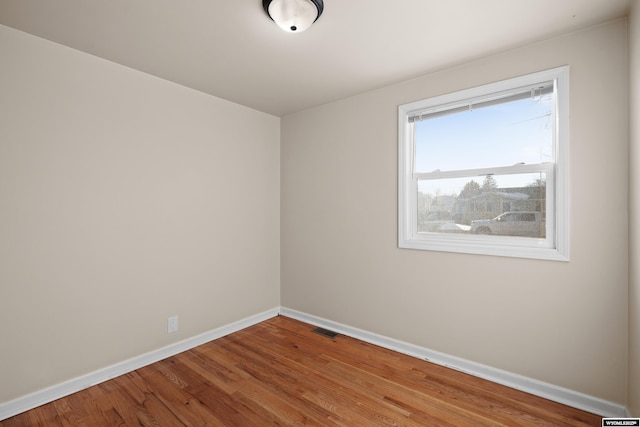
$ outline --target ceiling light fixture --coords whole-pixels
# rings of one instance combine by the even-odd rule
[[[323,0],[263,0],[263,8],[272,20],[283,30],[289,32],[302,32],[309,28],[321,15],[324,7]]]

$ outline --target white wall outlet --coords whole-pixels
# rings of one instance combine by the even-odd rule
[[[169,317],[167,323],[167,330],[168,334],[171,334],[177,332],[179,328],[178,317],[179,316],[172,316],[174,317]]]

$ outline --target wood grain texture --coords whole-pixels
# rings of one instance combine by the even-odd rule
[[[280,316],[27,412],[0,422],[0,427],[35,426],[287,426],[300,425],[327,426],[600,426],[601,417],[537,397],[456,371],[340,335],[335,340],[312,333],[313,326]]]

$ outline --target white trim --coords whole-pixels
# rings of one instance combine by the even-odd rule
[[[95,385],[188,350],[256,324],[279,315],[279,308],[275,308],[265,312],[249,317],[184,340],[130,359],[99,370],[41,390],[7,402],[0,403],[0,421]]]
[[[569,66],[563,66],[551,69],[409,103],[398,106],[398,248],[413,249],[561,261],[569,261],[569,111]],[[419,233],[417,223],[417,177],[432,179],[473,176],[491,171],[511,174],[519,170],[517,166],[424,173],[417,174],[415,170],[414,123],[408,119],[413,116],[430,113],[462,105],[467,105],[475,99],[483,99],[493,94],[500,98],[506,92],[521,93],[523,88],[553,81],[554,87],[554,167],[547,172],[547,214],[546,221],[547,233],[544,239],[524,239],[507,236],[475,236],[464,233]],[[535,169],[535,165],[527,165],[526,169]]]
[[[280,311],[281,315],[293,318],[310,324],[328,329],[381,347],[424,360],[462,372],[519,390],[563,404],[580,409],[606,417],[621,417],[626,416],[630,413],[625,406],[551,384],[488,366],[394,339],[291,309],[282,307]]]

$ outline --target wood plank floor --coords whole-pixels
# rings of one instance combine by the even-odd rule
[[[0,427],[33,426],[289,426],[297,425],[340,426],[601,426],[600,417],[423,361],[387,350],[344,336],[331,339],[311,332],[311,325],[280,316],[43,406],[0,422]]]

